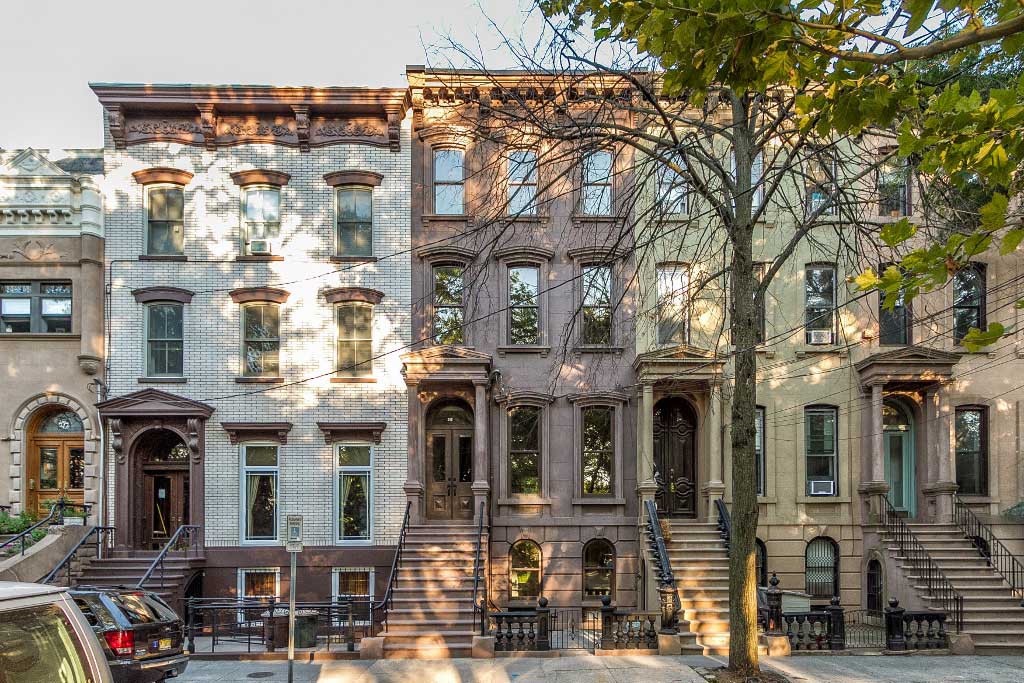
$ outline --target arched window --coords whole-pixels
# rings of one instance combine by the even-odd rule
[[[881,564],[877,559],[871,559],[867,565],[866,578],[866,606],[869,611],[882,612],[884,608],[884,589],[883,574]]]
[[[583,592],[584,598],[599,598],[606,595],[614,596],[615,551],[611,543],[603,539],[593,539],[585,545],[583,551]]]
[[[510,553],[509,596],[510,600],[520,600],[536,598],[540,596],[541,576],[541,551],[539,546],[531,540],[521,540],[512,545]]]
[[[830,597],[838,595],[839,583],[839,549],[837,543],[832,539],[824,536],[815,538],[809,542],[806,549],[805,566],[806,592],[815,597]]]
[[[766,587],[768,585],[767,564],[767,552],[765,543],[759,539],[755,539],[756,565],[756,571],[758,586]]]
[[[78,415],[72,411],[62,411],[52,413],[45,418],[40,425],[37,431],[40,433],[79,433],[84,431],[82,422]]]

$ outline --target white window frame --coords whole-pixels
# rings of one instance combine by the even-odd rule
[[[578,211],[581,216],[588,217],[606,217],[613,216],[615,212],[615,192],[614,185],[616,156],[611,149],[595,149],[584,154],[580,163],[580,195],[578,205]],[[608,204],[607,211],[594,213],[588,212],[587,201],[589,187],[607,187],[608,197]],[[600,182],[589,182],[587,173],[590,160],[599,155],[607,155],[609,159],[609,175]]]
[[[376,194],[374,186],[360,183],[346,183],[332,188],[333,210],[333,220],[334,246],[333,255],[345,259],[373,259],[376,253],[375,245],[376,229]],[[345,254],[341,253],[341,238],[340,229],[341,225],[340,214],[340,193],[347,190],[365,191],[369,193],[371,213],[370,222],[370,254],[361,255]]]
[[[333,493],[333,520],[335,544],[342,546],[368,546],[373,545],[375,527],[374,520],[375,507],[374,502],[375,489],[374,484],[374,476],[375,446],[371,443],[355,441],[336,443],[333,449],[334,468]],[[340,488],[341,476],[346,473],[353,474],[366,474],[368,479],[368,489],[367,493],[368,507],[367,515],[368,523],[368,537],[364,539],[343,539],[340,518],[341,509]],[[339,464],[339,452],[341,448],[347,446],[369,447],[369,466],[343,466]]]
[[[143,306],[143,328],[144,332],[143,343],[143,355],[142,366],[145,371],[145,378],[186,378],[185,363],[185,304],[178,301],[163,300],[147,302]],[[154,374],[149,364],[150,322],[149,312],[151,307],[160,305],[174,305],[180,307],[181,311],[182,339],[182,374]]]
[[[275,578],[275,596],[259,596],[250,599],[261,599],[274,598],[279,600],[281,595],[280,579],[281,573],[280,567],[268,567],[238,567],[236,571],[236,594],[237,598],[240,602],[244,602],[248,598],[244,595],[245,583],[245,576],[249,573],[273,573]],[[239,625],[248,624],[252,626],[259,626],[263,620],[246,621],[246,612],[240,609],[236,613],[236,620]]]
[[[331,599],[333,604],[338,604],[343,596],[339,594],[340,575],[344,573],[357,573],[364,572],[368,573],[368,599],[372,606],[374,600],[375,574],[375,567],[366,567],[332,567],[331,586]],[[365,626],[369,625],[369,621],[365,620],[356,619],[353,623],[358,626]],[[344,615],[340,614],[336,616],[339,621],[335,626],[345,626]]]
[[[506,197],[507,214],[514,216],[534,216],[538,214],[537,198],[539,186],[539,168],[538,155],[535,149],[524,147],[517,147],[509,150],[506,156],[506,182],[507,186]],[[532,180],[520,181],[513,179],[512,172],[514,166],[512,158],[516,154],[529,154],[533,156]],[[522,210],[514,212],[510,210],[515,195],[522,191],[522,188],[532,188],[532,196]]]
[[[239,305],[240,323],[240,359],[239,376],[247,378],[277,378],[282,376],[282,358],[281,319],[282,312],[280,304],[272,301],[251,301]],[[246,326],[246,309],[257,306],[274,306],[277,310],[277,320],[276,339],[278,346],[278,368],[276,374],[248,372]]]
[[[691,270],[689,264],[676,262],[664,262],[656,265],[655,272],[655,292],[657,304],[657,314],[655,334],[655,344],[660,347],[689,343],[691,331],[690,326],[690,278]],[[683,324],[683,339],[679,342],[673,341],[661,342],[661,335],[662,318],[667,306],[679,306]],[[672,291],[669,296],[663,296],[661,289],[663,282],[663,273],[672,272],[672,280],[677,282],[680,278],[683,282],[682,291]]]
[[[252,546],[274,546],[280,544],[280,516],[281,484],[280,474],[281,444],[268,441],[253,441],[240,444],[239,449],[239,536],[241,545]],[[246,537],[247,521],[247,503],[246,478],[248,473],[273,474],[275,481],[274,538],[249,539]],[[277,451],[277,466],[248,466],[246,451],[248,447],[274,447]]]
[[[240,229],[243,255],[250,256],[271,255],[279,253],[280,243],[282,194],[280,186],[268,184],[252,184],[241,187],[240,198]],[[275,191],[278,196],[278,211],[277,234],[272,237],[263,238],[269,243],[269,251],[265,252],[253,253],[248,246],[250,242],[246,210],[248,193],[252,191]]]
[[[343,378],[353,381],[372,381],[375,376],[375,365],[377,358],[375,339],[376,309],[377,304],[353,300],[337,301],[332,307],[334,335],[334,377]],[[342,374],[339,351],[342,330],[339,319],[340,310],[345,306],[368,307],[370,311],[369,339],[370,345],[370,357],[363,370],[359,373],[356,368],[345,368],[345,374]],[[353,338],[345,341],[356,342],[367,340]]]
[[[179,257],[186,255],[185,232],[186,223],[185,216],[185,190],[183,185],[175,183],[162,182],[164,183],[154,183],[148,184],[143,187],[143,213],[144,217],[143,248],[142,254],[149,256]],[[182,222],[182,250],[181,254],[171,254],[159,255],[151,254],[149,243],[149,210],[151,202],[150,197],[151,191],[160,189],[176,189],[181,191],[183,199]]]
[[[805,406],[804,413],[804,477],[805,483],[804,496],[808,498],[827,498],[839,496],[839,412],[837,407],[824,405]],[[809,448],[810,443],[809,430],[809,417],[813,414],[831,415],[833,421],[832,448],[832,454],[820,453],[810,453]],[[832,494],[828,495],[822,494],[811,494],[811,477],[808,472],[808,461],[809,457],[831,458],[832,463],[831,472]],[[815,479],[812,481],[829,481],[821,479]]]

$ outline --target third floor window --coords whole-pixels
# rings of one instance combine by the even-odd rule
[[[953,323],[954,340],[959,343],[967,335],[971,328],[983,329],[987,328],[986,313],[986,299],[985,268],[983,264],[977,263],[969,263],[954,274],[953,281]]]
[[[38,333],[51,334],[72,332],[72,283],[56,282],[36,282],[0,282],[0,334],[9,333]]]
[[[184,243],[183,212],[184,202],[184,190],[179,186],[154,186],[147,189],[147,254],[162,256],[182,255]]]
[[[462,150],[454,149],[439,149],[434,151],[433,158],[434,214],[458,215],[465,213],[464,198],[464,155]]]
[[[689,271],[687,266],[682,264],[662,264],[657,267],[657,344],[663,345],[685,344],[688,340],[688,299]]]
[[[536,203],[537,187],[537,160],[535,151],[530,150],[514,150],[509,154],[508,163],[508,215],[532,215],[537,213]]]
[[[805,341],[809,344],[833,344],[835,333],[835,267],[829,264],[811,264],[806,267],[805,276]]]
[[[373,375],[372,323],[373,305],[360,303],[344,303],[337,306],[337,377],[369,377]]]
[[[337,189],[337,255],[342,256],[371,256],[373,252],[373,231],[372,188],[357,186],[348,186]]]
[[[583,160],[582,178],[583,182],[580,211],[585,215],[600,216],[610,215],[612,210],[612,154],[608,151],[595,151],[586,155]]]
[[[147,377],[183,376],[183,305],[175,302],[160,302],[147,305]]]
[[[244,238],[244,252],[248,255],[273,253],[273,240],[278,239],[280,232],[280,188],[258,186],[245,188],[243,202]]]
[[[279,305],[271,303],[252,303],[242,306],[243,321],[243,375],[251,377],[276,377],[280,375],[280,328]]]

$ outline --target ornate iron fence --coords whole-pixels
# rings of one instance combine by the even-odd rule
[[[878,610],[861,609],[845,611],[844,615],[845,627],[845,639],[846,647],[852,649],[872,649],[879,650],[885,648],[886,642],[885,616],[883,612]]]

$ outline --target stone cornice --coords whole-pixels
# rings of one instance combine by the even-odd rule
[[[272,170],[254,169],[255,170],[238,171],[230,174],[235,185],[243,186],[260,184],[278,186],[278,187],[286,185],[289,181],[291,176],[287,173]]]
[[[325,443],[331,444],[343,441],[365,441],[379,444],[381,440],[381,435],[387,425],[383,422],[317,422],[318,428],[323,432]]]
[[[252,287],[235,289],[229,292],[233,302],[238,304],[254,302],[263,302],[281,304],[285,303],[289,297],[290,293],[282,289],[270,287]]]
[[[145,185],[160,183],[166,183],[182,185],[183,186],[188,184],[194,176],[191,172],[179,169],[168,167],[155,167],[133,172],[132,174],[138,184]]]
[[[263,423],[249,422],[222,422],[221,427],[228,433],[230,444],[235,445],[241,443],[255,441],[271,441],[281,444],[287,443],[287,436],[292,427],[292,423],[286,422]]]
[[[192,291],[181,288],[173,287],[147,287],[133,290],[132,293],[137,303],[147,303],[159,301],[171,301],[186,304],[190,303],[194,294]]]
[[[376,305],[380,303],[384,296],[382,292],[370,288],[354,287],[339,287],[328,289],[323,291],[323,295],[327,302],[332,304],[346,302],[362,302]]]
[[[375,187],[380,185],[383,179],[383,175],[371,171],[351,170],[337,171],[325,174],[323,177],[327,185],[334,187],[345,185],[362,185]]]

